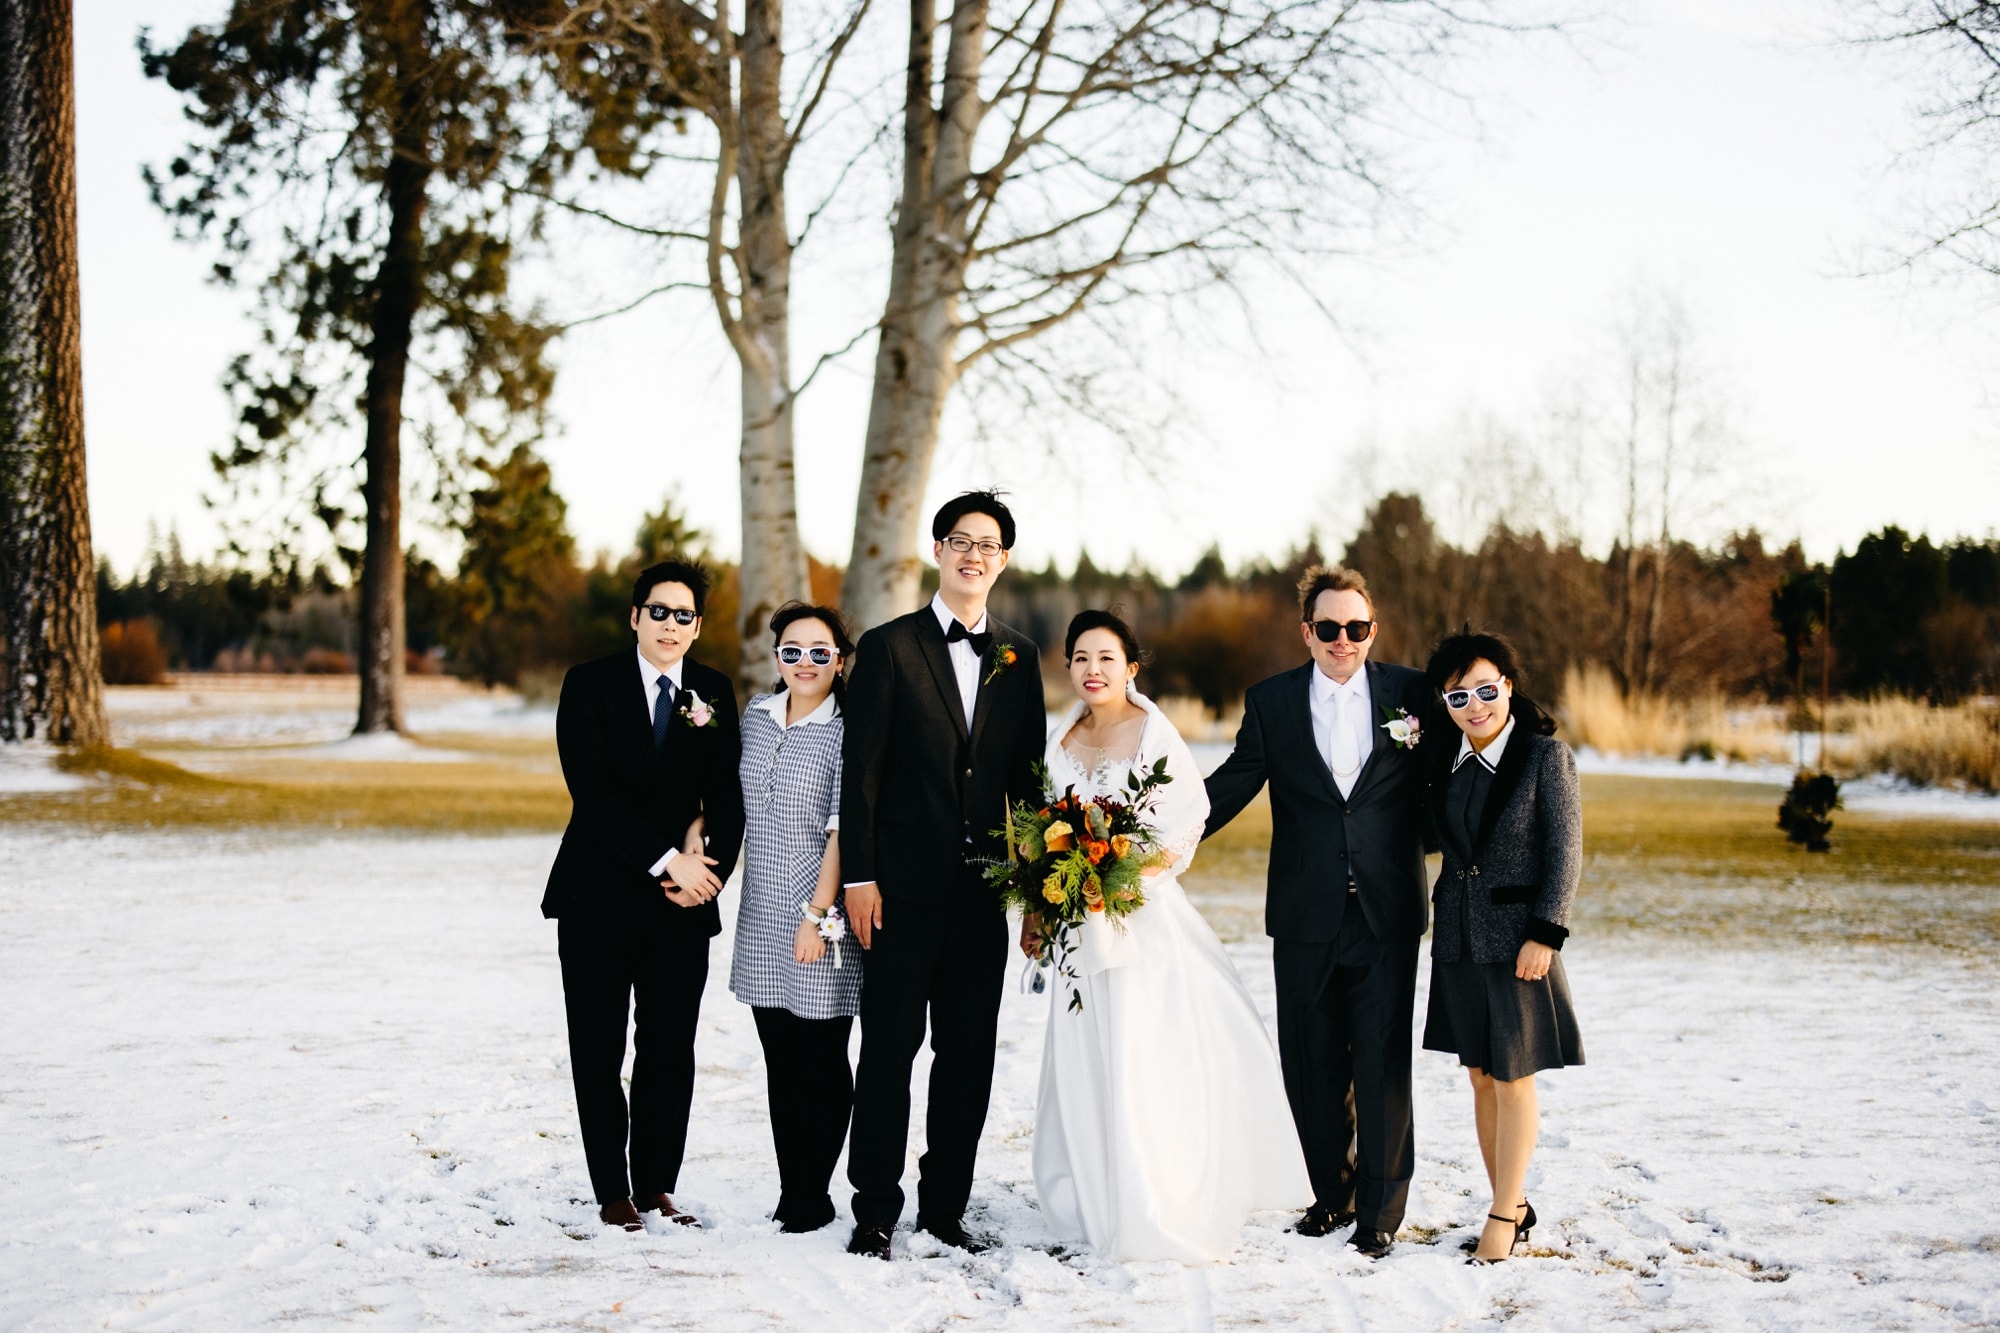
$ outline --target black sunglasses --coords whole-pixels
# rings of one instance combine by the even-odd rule
[[[661,604],[646,603],[643,609],[654,622],[663,622],[671,618],[681,625],[689,625],[699,618],[699,613],[691,609],[669,607]]]
[[[1461,711],[1468,707],[1474,695],[1481,701],[1489,703],[1496,701],[1501,695],[1501,685],[1496,682],[1489,682],[1470,689],[1451,690],[1444,693],[1443,698],[1448,708],[1454,711]]]
[[[1354,620],[1345,622],[1324,619],[1311,622],[1315,638],[1324,643],[1333,643],[1339,638],[1344,628],[1351,643],[1359,644],[1366,641],[1372,634],[1373,622],[1368,620]]]
[[[830,664],[837,655],[834,650],[823,647],[804,648],[794,645],[786,645],[777,649],[776,654],[779,661],[787,665],[795,665],[804,660],[809,660],[813,665],[822,666]]]

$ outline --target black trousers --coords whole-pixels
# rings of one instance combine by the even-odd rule
[[[783,1226],[793,1231],[817,1229],[836,1217],[828,1186],[848,1131],[855,1083],[847,1055],[852,1018],[806,1019],[776,1007],[753,1007],[753,1014],[765,1058],[772,1133],[780,1175],[780,1199],[773,1217]]]
[[[1387,945],[1376,939],[1355,902],[1349,900],[1338,939],[1332,943],[1274,940],[1279,1053],[1286,1087],[1317,1202],[1337,1213],[1353,1207],[1359,1229],[1395,1232],[1403,1221],[1415,1165],[1412,1102],[1412,1031],[1418,940]]]
[[[959,1222],[970,1195],[977,1146],[988,1110],[997,1040],[997,1023],[1008,952],[1007,917],[975,866],[962,869],[952,900],[936,904],[886,898],[883,923],[866,954],[860,1010],[861,1036],[848,1169],[856,1225],[895,1226],[905,1199],[901,1185],[910,1125],[912,1067],[928,1026],[933,1057],[927,1113],[927,1149],[919,1161],[918,1224]]]
[[[560,918],[558,934],[573,1079],[585,1154],[594,1193],[599,1204],[675,1191],[685,1149],[695,1070],[695,1033],[708,967],[708,937],[671,928],[664,914],[676,908],[639,903],[599,915]],[[629,1112],[622,1080],[629,1012],[632,1017],[633,1066]]]

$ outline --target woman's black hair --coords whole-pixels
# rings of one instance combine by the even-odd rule
[[[805,620],[817,620],[825,625],[842,660],[832,686],[833,696],[844,704],[845,668],[855,649],[845,620],[837,609],[798,601],[784,603],[772,616],[769,623],[774,648],[781,642],[784,632],[795,623]],[[786,687],[781,676],[773,690],[783,691]]]
[[[1557,728],[1556,720],[1522,691],[1524,674],[1517,649],[1501,634],[1472,631],[1469,622],[1457,633],[1445,636],[1434,645],[1424,671],[1435,689],[1443,692],[1451,682],[1460,678],[1480,660],[1489,661],[1512,685],[1511,713],[1522,720],[1524,729],[1539,735],[1552,735]]]
[[[1074,654],[1077,642],[1083,633],[1096,629],[1104,629],[1113,632],[1120,641],[1128,661],[1142,665],[1148,660],[1130,626],[1113,608],[1109,610],[1087,609],[1080,612],[1071,620],[1066,633],[1064,659],[1065,667]]]

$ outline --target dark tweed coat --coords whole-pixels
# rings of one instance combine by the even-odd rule
[[[1444,848],[1442,872],[1433,892],[1433,957],[1441,962],[1513,963],[1523,942],[1532,938],[1559,950],[1568,934],[1567,922],[1580,877],[1582,850],[1579,786],[1573,753],[1563,742],[1516,726],[1505,748],[1480,820],[1472,864],[1465,863],[1441,834],[1445,795],[1458,745],[1438,744],[1427,767],[1427,811],[1436,844]],[[1468,905],[1470,940],[1464,937]]]

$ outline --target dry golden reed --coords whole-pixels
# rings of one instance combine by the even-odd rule
[[[1732,709],[1718,692],[1688,700],[1673,700],[1641,692],[1626,697],[1605,667],[1592,665],[1567,670],[1558,712],[1565,738],[1574,746],[1588,746],[1603,753],[1624,756],[1704,757],[1751,761],[1786,762],[1790,757],[1786,733],[1765,714],[1770,710]]]
[[[1974,701],[1943,709],[1903,698],[1885,698],[1847,704],[1850,766],[1858,772],[1887,772],[1923,785],[2000,792],[2000,708],[1990,701]]]

